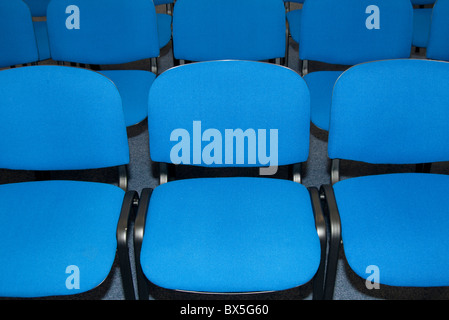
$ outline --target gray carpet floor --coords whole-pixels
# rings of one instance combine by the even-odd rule
[[[378,289],[368,290],[365,285],[365,280],[361,279],[350,270],[342,252],[339,261],[334,297],[335,300],[391,300],[414,299],[418,300],[433,299],[449,299],[449,288],[409,288],[382,286]],[[129,172],[129,189],[138,191],[140,193],[143,188],[155,188],[158,182],[152,173],[153,165],[149,157],[148,134],[146,121],[145,121],[129,129],[130,163],[128,168]],[[310,154],[309,159],[303,167],[303,185],[319,187],[324,184],[330,183],[330,163],[327,157],[327,133],[311,125]],[[176,292],[171,292],[152,286],[150,291],[152,299],[159,300],[176,299],[185,300],[220,299],[281,300],[312,299],[312,287],[310,283],[302,287],[275,293],[267,293],[259,295],[218,296],[212,295],[200,295]],[[92,300],[120,300],[124,298],[118,265],[115,263],[110,275],[99,287],[86,293],[75,296],[63,297],[51,297],[47,299]],[[342,162],[341,167],[342,179],[365,174],[372,174],[384,172],[407,172],[415,170],[413,166],[372,166],[361,163],[348,163]],[[162,50],[159,60],[159,73],[171,68],[173,64],[171,46]],[[299,72],[298,44],[291,40],[289,50],[289,68]],[[102,70],[116,68],[149,70],[149,59],[118,66],[103,66]],[[343,70],[347,67],[329,65],[311,62],[309,66],[311,72],[321,70]],[[1,183],[9,182],[17,179],[18,173],[1,170]],[[449,174],[449,163],[439,163],[433,165],[432,172]],[[105,171],[100,174],[101,178],[114,180],[115,172]],[[188,177],[194,173],[180,169],[177,173],[180,177]],[[91,178],[96,179],[99,173],[93,173]],[[281,170],[280,175],[285,174]]]

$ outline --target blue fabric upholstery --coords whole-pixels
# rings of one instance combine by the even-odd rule
[[[330,0],[318,0],[307,2],[303,5],[301,18],[299,55],[301,59],[319,61],[333,64],[350,65],[364,62],[392,58],[409,58],[411,49],[413,9],[409,0],[390,1],[386,0],[372,1],[346,0],[337,2]],[[334,87],[329,81],[338,74],[326,73],[319,71],[310,76],[307,81],[311,94],[312,121],[318,127],[328,131],[329,115],[324,112],[330,109],[329,100],[330,93],[323,90],[330,90]],[[380,29],[373,29],[369,30],[366,26],[366,20],[370,16],[366,12],[366,8],[371,5],[376,5],[379,9]],[[320,88],[312,87],[319,84]]]
[[[342,225],[342,236],[346,257],[349,265],[359,276],[366,278],[371,274],[365,269],[371,265],[378,266],[380,273],[380,283],[395,286],[449,286],[449,277],[445,271],[449,265],[449,248],[446,241],[449,224],[449,210],[447,204],[440,197],[449,190],[449,177],[445,175],[408,173],[353,178],[337,182],[334,188]]]
[[[406,59],[382,61],[358,65],[345,72],[339,79],[334,88],[328,146],[329,157],[376,163],[424,163],[449,160],[449,139],[442,138],[447,135],[447,120],[449,116],[449,109],[440,107],[449,105],[449,63],[434,61]]]
[[[159,5],[166,4],[174,3],[174,0],[155,0],[153,1],[155,6]]]
[[[194,61],[218,60],[225,59],[262,60],[285,57],[285,35],[286,21],[284,3],[277,0],[251,0],[247,1],[233,0],[220,1],[198,0],[181,0],[176,2],[173,14],[173,31],[174,53],[175,58]]]
[[[311,122],[319,128],[325,130],[329,130],[330,112],[333,88],[337,79],[342,73],[342,71],[319,71],[310,73],[304,76],[304,79],[309,87],[311,103]]]
[[[302,11],[299,55],[300,59],[318,61],[335,64],[350,65],[368,61],[390,58],[409,58],[411,46],[413,21],[413,11],[410,0],[399,0],[395,1],[385,0],[372,1],[368,0],[346,0],[337,2],[332,0],[305,1]],[[367,29],[366,21],[370,14],[365,13],[368,6],[375,5],[380,9],[380,29]]]
[[[51,58],[48,35],[47,25],[46,21],[34,21],[33,24],[37,43],[39,55],[39,61],[41,61],[46,60]]]
[[[158,33],[159,47],[162,48],[166,46],[169,42],[171,40],[172,34],[172,16],[167,14],[158,13],[157,16],[157,25]]]
[[[62,0],[52,2],[48,8],[48,24],[52,57],[55,60],[104,65],[126,63],[149,58],[155,58],[159,56],[159,47],[168,43],[171,37],[171,16],[156,13],[155,7],[151,1],[141,0],[131,2],[124,0],[100,0],[95,2],[87,0]],[[154,74],[144,74],[135,70],[122,70],[118,72],[108,71],[104,73],[111,77],[121,93],[127,126],[131,126],[145,119],[147,112],[147,101],[149,89],[154,78]],[[66,29],[65,24],[69,16],[66,12],[66,7],[70,5],[78,5],[82,18],[79,29]]]
[[[447,23],[449,15],[449,1],[445,0],[438,0],[434,6],[433,10],[431,26],[428,45],[427,47],[426,54],[427,58],[432,59],[449,61],[449,42],[448,40],[449,28]]]
[[[291,36],[294,41],[299,42],[300,33],[301,15],[301,11],[302,10],[298,9],[296,10],[292,10],[287,12],[287,18],[289,25],[289,31]],[[282,0],[286,3],[298,3],[303,4],[305,0]]]
[[[56,180],[48,181],[11,183],[0,186],[0,289],[0,296],[13,297],[37,297],[76,294],[90,290],[102,283],[109,273],[116,257],[117,245],[117,225],[122,209],[125,192],[117,186],[93,182]],[[104,76],[89,70],[60,66],[31,66],[0,71],[0,132],[1,168],[23,170],[71,170],[99,168],[129,164],[128,142],[119,93],[113,83]]]
[[[51,55],[50,54],[49,42],[48,37],[46,21],[44,19],[39,21],[33,21],[34,26],[36,39],[38,47],[39,55],[39,61],[50,59]],[[46,13],[48,4],[51,0],[23,0],[28,6],[30,10],[33,17],[46,17]]]
[[[0,297],[35,297],[78,294],[94,288],[103,282],[111,270],[116,254],[116,229],[124,194],[123,189],[107,184],[72,181],[44,181],[9,184],[0,186],[0,267]],[[76,266],[79,271],[79,289],[67,287],[66,282],[71,275],[70,271],[66,271],[68,266]]]
[[[19,0],[6,0],[0,2],[0,40],[2,48],[2,52],[0,56],[0,68],[21,64],[34,62],[38,61],[39,57],[33,26],[32,17],[29,9],[26,4]]]
[[[156,13],[153,2],[145,0],[130,1],[120,0],[100,0],[96,1],[84,0],[62,0],[60,1],[53,1],[48,5],[47,19],[51,50],[53,59],[59,61],[67,61],[91,64],[119,64],[159,56],[159,46]],[[70,16],[65,9],[71,5],[75,5],[80,9],[80,29],[66,29],[66,21]]]
[[[33,17],[44,17],[46,16],[48,4],[50,3],[50,0],[23,0],[28,6],[30,10]]]
[[[163,288],[202,292],[225,293],[243,293],[289,289],[307,283],[324,269],[320,268],[322,249],[316,228],[309,190],[301,184],[280,179],[229,177],[225,178],[195,178],[169,182],[156,187],[149,201],[139,262],[145,278]],[[188,64],[168,70],[156,79],[150,91],[149,104],[149,122],[150,152],[153,161],[170,162],[170,133],[179,128],[184,128],[195,138],[196,133],[191,131],[192,121],[200,121],[204,129],[209,128],[223,134],[225,128],[279,129],[279,159],[282,164],[301,162],[307,160],[309,135],[309,94],[304,80],[295,72],[287,68],[272,64],[252,61],[231,61],[227,60]],[[200,165],[213,167],[217,165],[201,163]],[[233,163],[225,166],[239,166]]]
[[[430,28],[432,17],[432,8],[414,8],[413,29],[413,36],[412,45],[418,47],[423,47],[421,48],[427,47],[428,40],[429,38]]]
[[[190,164],[205,165],[202,158],[198,164],[194,159],[194,140],[202,137],[193,132],[193,121],[201,121],[201,130],[216,129],[221,135],[222,159],[221,164],[217,163],[207,164],[211,166],[229,166],[225,160],[225,146],[226,129],[234,130],[239,129],[243,130],[252,129],[257,133],[259,129],[266,129],[267,141],[273,141],[270,137],[270,130],[278,130],[278,158],[279,166],[306,161],[308,156],[310,112],[309,107],[309,92],[303,79],[295,72],[289,69],[272,64],[248,61],[212,61],[185,65],[166,71],[157,78],[151,87],[149,99],[149,130],[151,159],[156,162],[171,162],[170,155],[172,149],[179,141],[170,141],[171,134],[177,129],[185,129],[190,135]],[[245,162],[239,165],[235,159],[230,166],[260,166],[259,156],[255,164],[250,164],[245,155]],[[201,141],[203,148],[210,142]],[[232,154],[236,155],[236,142]]]
[[[122,128],[124,124],[120,96],[114,84],[103,76],[95,72],[78,68],[55,66],[33,66],[6,70],[0,72],[0,137],[0,150],[3,150],[0,159],[0,167],[8,169],[43,170],[69,170],[95,168],[127,164],[129,160],[128,144],[126,130],[111,130],[115,127]]]
[[[415,60],[408,59],[372,62],[355,66],[341,75],[334,88],[328,146],[328,151],[330,159],[342,159],[360,161],[376,164],[430,163],[449,160],[449,137],[447,127],[449,116],[449,63],[426,60]],[[441,197],[449,189],[449,177],[445,175],[412,173],[376,175],[346,179],[333,184],[340,219],[345,255],[350,266],[359,276],[366,278],[371,275],[370,265],[378,268],[378,283],[395,286],[449,286],[449,278],[445,273],[449,265],[449,250],[446,244],[447,230],[449,226],[449,209]]]
[[[422,5],[433,4],[437,1],[435,0],[411,0],[411,3],[414,5]]]
[[[152,84],[157,75],[153,73],[141,70],[107,70],[99,72],[106,76],[114,82],[118,89],[122,99],[126,126],[131,126],[137,124],[147,117],[148,107],[148,95]]]
[[[413,45],[419,47],[426,47],[428,42],[430,28],[432,16],[432,8],[415,8],[414,11],[413,41]],[[412,5],[431,5],[435,4],[436,0],[411,0]]]
[[[142,269],[150,281],[165,288],[212,292],[248,292],[286,289],[301,285],[311,280],[318,268],[321,252],[311,209],[309,193],[305,187],[294,182],[277,179],[261,178],[204,178],[175,181],[157,187],[153,193],[150,204],[141,257]]]
[[[296,9],[298,10],[294,10],[287,12],[287,17],[290,35],[294,41],[299,42],[301,25],[301,16],[302,10],[300,9]]]

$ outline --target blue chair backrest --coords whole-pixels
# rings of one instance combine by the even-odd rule
[[[227,59],[254,60],[264,60],[285,57],[285,30],[286,26],[284,2],[276,0],[178,0],[175,5],[173,16],[173,42],[175,58],[194,61],[218,60]]]
[[[0,167],[6,169],[29,170],[66,170],[89,169],[123,165],[129,163],[129,156],[127,136],[120,96],[114,84],[107,78],[95,72],[78,68],[59,66],[31,66],[0,71],[0,149],[3,153],[0,157]]]
[[[12,66],[14,65],[35,62],[38,60],[38,51],[35,36],[31,13],[27,5],[20,0],[2,0],[0,3],[0,43],[3,45],[0,53],[0,68]]]
[[[429,38],[426,53],[427,58],[431,59],[440,60],[449,60],[449,0],[438,0],[435,4],[432,11],[432,19]]]
[[[395,164],[428,163],[449,160],[449,63],[429,60],[399,59],[360,64],[349,69],[337,80],[333,93],[328,146],[329,157],[333,159],[344,159],[379,164]]]
[[[304,2],[302,13],[299,53],[300,59],[318,61],[335,64],[350,65],[375,60],[399,58],[406,58],[410,56],[413,27],[413,9],[410,0],[343,0],[339,1],[331,0],[314,0]]]
[[[266,157],[276,158],[278,166],[303,162],[307,160],[309,148],[310,103],[308,89],[304,81],[296,72],[281,66],[261,62],[243,61],[212,61],[189,64],[171,69],[161,74],[151,86],[149,98],[149,138],[151,159],[156,162],[177,163],[215,167],[259,167],[267,165]]]
[[[48,3],[49,5],[50,0],[23,0],[28,6],[30,9],[32,16],[37,17],[42,17],[46,16],[47,9]]]
[[[91,64],[118,64],[159,56],[159,48],[155,7],[152,1],[142,0],[52,0],[48,6],[47,18],[50,46],[53,59],[59,61],[67,61]]]

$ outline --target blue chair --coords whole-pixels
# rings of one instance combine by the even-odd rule
[[[378,284],[405,287],[449,286],[449,278],[445,272],[449,265],[449,250],[446,240],[449,223],[449,211],[446,203],[441,200],[441,194],[449,190],[449,179],[448,175],[410,172],[371,175],[340,179],[338,163],[342,160],[364,162],[372,164],[407,164],[436,162],[449,160],[449,137],[447,127],[449,119],[449,64],[441,61],[405,59],[374,62],[358,65],[343,73],[335,85],[333,96],[328,146],[329,157],[334,162],[333,185],[326,185],[323,189],[329,210],[332,234],[329,254],[330,278],[325,281],[331,295],[340,244],[342,239],[345,256],[350,267],[358,276]]]
[[[308,189],[300,183],[300,171],[296,165],[307,160],[309,143],[309,95],[305,83],[295,71],[273,64],[249,61],[213,61],[188,64],[170,69],[156,79],[149,96],[149,138],[151,159],[155,162],[218,168],[229,167],[267,167],[267,162],[261,156],[253,161],[249,151],[247,156],[242,155],[239,142],[232,147],[229,143],[230,130],[241,128],[242,135],[251,135],[252,128],[267,139],[259,141],[259,152],[264,152],[269,144],[271,156],[278,154],[278,165],[295,165],[295,181],[263,177],[233,177],[195,178],[164,182],[153,190],[146,188],[142,190],[134,231],[135,251],[139,298],[148,299],[147,281],[163,288],[204,293],[242,293],[281,290],[303,285],[314,279],[314,299],[322,298],[326,244],[326,232],[316,188]],[[274,140],[271,130],[279,128],[279,140]],[[256,151],[248,144],[248,150]],[[185,146],[179,150],[179,143]]]
[[[302,64],[301,71],[309,87],[311,95],[311,119],[316,127],[328,131],[332,89],[337,78],[341,75],[342,71],[320,71],[308,73],[308,61],[312,60],[332,64],[341,65],[342,69],[349,65],[376,60],[402,58],[409,58],[411,51],[413,10],[409,0],[399,0],[395,1],[383,0],[370,1],[366,0],[345,0],[336,2],[332,0],[315,0],[304,3],[302,10],[302,20],[300,37],[299,56]],[[380,21],[379,26],[375,24]]]
[[[282,1],[276,0],[250,0],[246,1],[232,0],[211,1],[207,0],[177,0],[173,16],[173,41],[174,57],[182,63],[186,61],[201,61],[231,59],[242,60],[265,60],[276,59],[279,64],[286,54],[286,26],[285,9]]]
[[[39,60],[39,55],[36,42],[31,14],[29,8],[20,0],[6,0],[0,2],[0,41],[2,45],[2,49],[0,55],[0,68],[9,67],[22,64],[35,63]]]
[[[159,45],[161,49],[167,46],[171,42],[172,38],[172,15],[174,3],[174,0],[158,0],[154,1],[154,6],[161,4],[166,4],[166,9],[167,13],[156,13],[157,20],[157,24],[159,41]]]
[[[286,18],[287,16],[289,34],[294,41],[299,42],[300,29],[301,25],[301,9],[290,10],[290,5],[289,7],[290,2],[298,3],[303,4],[305,0],[296,0],[292,1],[284,0],[284,1],[287,5],[287,11]]]
[[[122,0],[100,0],[96,1],[84,0],[56,0],[49,3],[47,20],[52,54],[52,58],[57,61],[71,62],[96,65],[121,64],[149,58],[151,62],[151,71],[118,69],[100,71],[116,84],[122,97],[126,125],[131,126],[141,122],[147,117],[147,100],[149,89],[157,74],[157,63],[156,59],[160,53],[160,41],[158,35],[158,26],[156,22],[156,12],[152,2],[145,0],[130,1]],[[78,29],[76,20],[79,9],[80,24]]]
[[[447,22],[449,15],[449,1],[445,0],[438,0],[435,4],[433,8],[432,21],[426,53],[426,56],[428,59],[449,61],[449,42],[448,36],[449,28]]]
[[[50,0],[22,0],[27,4],[30,9],[31,13],[33,17],[41,18],[41,20],[37,20],[33,22],[37,44],[39,52],[39,61],[47,60],[51,58],[48,36],[46,20],[42,20],[46,15],[47,7]]]
[[[427,47],[432,17],[432,7],[416,7],[413,11],[413,38],[412,45],[419,48],[423,48]],[[434,5],[435,0],[411,0],[412,4],[416,6]]]
[[[109,274],[117,254],[126,298],[134,299],[134,292],[127,246],[127,229],[130,216],[139,197],[135,191],[126,191],[126,183],[116,185],[98,182],[52,179],[48,180],[6,183],[0,187],[0,297],[37,297],[73,295],[86,292],[100,285]],[[3,151],[0,161],[0,168],[15,170],[27,170],[52,173],[114,167],[121,168],[120,181],[126,182],[124,171],[129,161],[127,134],[121,107],[121,98],[114,84],[107,78],[93,71],[63,66],[30,66],[0,71],[0,147]]]

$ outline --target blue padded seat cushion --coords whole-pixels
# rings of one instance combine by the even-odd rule
[[[292,10],[288,12],[286,14],[289,25],[289,29],[291,36],[294,41],[299,42],[300,33],[301,21],[301,16],[302,10],[300,9],[296,9],[298,10]]]
[[[412,45],[418,47],[426,47],[428,42],[430,30],[432,15],[432,8],[417,8],[412,12],[414,12],[413,17],[413,34]]]
[[[308,86],[310,92],[311,114],[311,122],[318,127],[324,130],[329,130],[330,116],[333,88],[338,78],[344,72],[340,71],[317,71],[305,75],[304,78]]]
[[[141,256],[141,262],[143,271],[150,281],[164,288],[205,292],[248,292],[286,289],[301,285],[311,280],[317,271],[320,260],[320,245],[316,230],[308,191],[303,185],[285,180],[265,178],[201,178],[169,182],[158,187],[154,190],[150,203]]]
[[[42,17],[46,16],[47,7],[50,0],[24,0],[24,1],[27,5],[28,6],[33,17]]]
[[[166,46],[170,40],[172,35],[172,30],[171,26],[172,22],[172,16],[167,14],[158,13],[156,16],[157,16],[157,25],[158,33],[159,47],[162,48]]]
[[[34,30],[35,32],[38,49],[39,57],[39,61],[50,59],[51,56],[50,53],[49,41],[48,36],[47,25],[46,21],[33,21]]]
[[[437,1],[435,0],[411,0],[411,3],[414,5],[418,5],[433,4]]]
[[[437,1],[434,6],[431,17],[431,25],[429,33],[429,40],[427,44],[426,53],[426,57],[430,59],[438,60],[442,60],[449,61],[449,42],[447,39],[449,32],[449,26],[447,23],[447,18],[449,14],[449,3],[446,1]]]
[[[44,181],[40,182],[28,182],[0,185],[0,296],[19,297],[34,297],[77,294],[94,288],[103,282],[111,270],[116,254],[116,230],[125,191],[113,185],[91,182],[67,181]],[[72,275],[66,272],[66,268],[73,265],[78,267],[80,288],[71,290],[66,287],[66,280]]]
[[[134,125],[140,122],[146,118],[148,110],[148,97],[151,86],[156,77],[154,73],[142,70],[106,70],[99,72],[110,79],[116,86],[122,99],[123,108],[126,126]]]
[[[445,175],[410,173],[402,173],[359,177],[340,181],[333,186],[341,219],[344,249],[348,263],[359,276],[365,278],[369,275],[366,271],[367,266],[374,265],[379,267],[380,283],[395,286],[449,286],[449,247],[447,243],[447,231],[449,227],[449,207],[442,196],[449,190],[449,176]]]

